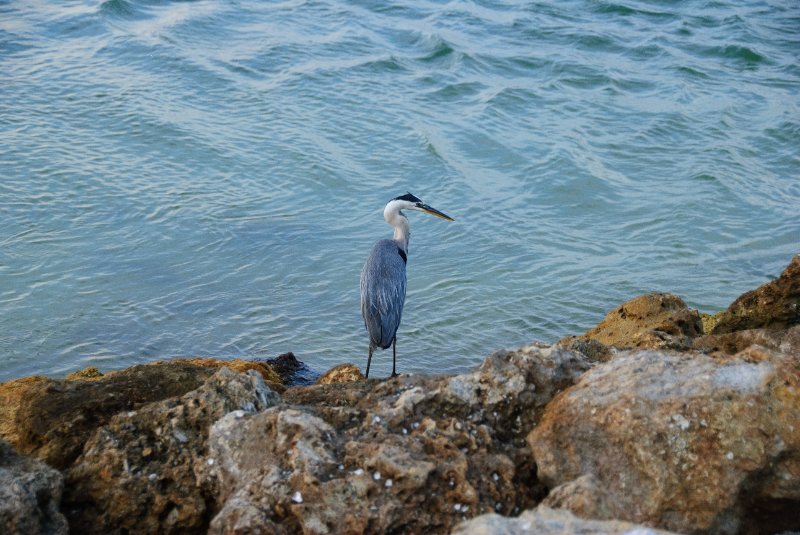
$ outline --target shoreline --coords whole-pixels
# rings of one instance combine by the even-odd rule
[[[140,533],[375,533],[398,532],[461,533],[522,533],[526,525],[540,526],[540,533],[568,533],[550,528],[555,525],[619,534],[636,528],[684,533],[778,533],[800,527],[800,433],[800,255],[775,279],[739,297],[725,311],[704,316],[670,293],[644,294],[616,307],[594,328],[551,345],[537,344],[493,353],[474,369],[458,375],[402,375],[393,379],[364,379],[358,366],[344,363],[321,375],[313,384],[290,384],[302,365],[290,353],[272,361],[173,359],[107,372],[89,368],[57,380],[37,375],[0,383],[0,514],[0,528],[9,533],[99,533],[130,531]]]

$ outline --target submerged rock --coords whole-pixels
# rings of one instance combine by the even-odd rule
[[[63,487],[63,480],[60,473],[40,461],[19,454],[8,444],[0,439],[0,532],[5,534],[36,535],[59,535],[68,533],[67,521],[58,509]]]
[[[702,355],[647,351],[622,353],[586,373],[581,380],[548,405],[539,424],[527,436],[542,481],[553,489],[543,503],[552,507],[566,508],[585,518],[616,519],[649,524],[681,532],[725,533],[769,533],[800,528],[800,401],[800,360],[797,356],[752,349],[733,357],[715,359]]]
[[[710,334],[720,334],[749,329],[785,329],[800,324],[800,255],[796,255],[777,279],[764,284],[755,290],[744,293],[738,298],[724,311],[718,314],[716,318],[716,323]]]
[[[593,340],[607,346],[622,348],[687,349],[691,347],[692,339],[704,332],[697,310],[689,309],[681,298],[671,294],[653,293],[634,298],[624,303],[607,314],[605,318],[595,327],[578,337],[568,337],[558,342],[565,345],[574,344],[576,340]]]
[[[471,520],[463,522],[457,526],[451,535],[521,535],[525,534],[550,535],[668,535],[672,532],[657,530],[649,527],[616,520],[589,520],[577,517],[565,510],[558,510],[540,506],[533,510],[527,510],[518,517],[507,517],[492,513],[479,516]]]
[[[278,402],[278,396],[265,385],[261,375],[253,370],[244,375],[222,367],[200,386],[184,395],[145,405],[136,410],[119,413],[99,429],[86,444],[83,453],[66,473],[65,509],[72,531],[84,534],[120,532],[141,533],[181,533],[204,528],[208,520],[206,498],[196,482],[195,469],[207,462],[206,447],[209,428],[214,422],[233,411],[243,414],[262,410]]]

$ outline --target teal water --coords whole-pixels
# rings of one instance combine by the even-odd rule
[[[472,366],[493,350],[583,332],[617,304],[646,291],[672,291],[703,311],[721,310],[740,294],[776,276],[800,248],[800,3],[793,1],[406,1],[111,1],[0,2],[0,380],[33,373],[58,375],[92,364],[108,370],[171,356],[272,357],[289,350],[318,370],[347,361],[365,365],[367,341],[359,313],[359,271],[374,241],[392,235],[381,214],[387,200],[409,191],[457,219],[454,224],[412,212],[408,298],[398,338],[399,371],[454,372]],[[381,351],[373,362],[376,377],[390,373],[391,353]]]

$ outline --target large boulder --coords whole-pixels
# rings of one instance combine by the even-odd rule
[[[620,348],[689,349],[693,338],[703,333],[699,312],[689,308],[679,296],[663,293],[652,293],[633,298],[609,312],[599,324],[582,335],[561,340],[559,344],[575,346],[576,341],[591,340],[607,346]]]
[[[214,424],[210,434],[207,460],[197,464],[199,477],[208,495],[215,497],[218,512],[211,521],[210,532],[222,534],[243,533],[310,534],[415,532],[446,533],[459,521],[487,511],[513,514],[534,506],[543,495],[535,476],[525,436],[547,403],[559,390],[570,386],[590,365],[584,355],[564,349],[532,346],[515,351],[494,353],[474,372],[452,377],[403,376],[382,382],[374,381],[289,388],[284,395],[285,405],[254,414],[232,412]]]
[[[706,353],[719,353],[731,355],[738,353],[754,345],[775,351],[791,354],[800,355],[800,324],[787,329],[780,330],[760,329],[752,329],[719,334],[706,335],[693,339],[692,348]]]
[[[68,533],[67,521],[58,509],[63,487],[63,480],[60,473],[42,462],[19,454],[7,443],[0,439],[0,533],[11,535],[64,535]]]
[[[710,334],[720,334],[749,329],[768,329],[773,330],[786,329],[792,326],[800,324],[800,255],[796,255],[779,277],[751,291],[746,292],[738,298],[724,311],[715,316],[715,324]]]
[[[800,378],[800,360],[797,354],[790,355],[752,348],[733,357],[711,357],[694,353],[683,354],[649,351],[624,352],[586,372],[579,382],[552,400],[528,438],[541,481],[552,489],[543,504],[553,507],[566,508],[585,518],[620,519],[687,533],[773,533],[789,529],[800,529]]]
[[[187,533],[204,529],[208,521],[207,498],[197,483],[195,475],[196,465],[206,463],[208,430],[214,422],[230,412],[250,413],[263,410],[279,402],[279,396],[265,385],[261,374],[253,370],[244,375],[222,367],[197,388],[181,396],[147,404],[115,415],[96,431],[86,444],[81,455],[66,472],[65,510],[73,532],[85,534],[118,533]]]
[[[632,524],[628,522],[612,520],[589,520],[578,517],[566,510],[558,510],[540,506],[535,509],[526,511],[517,517],[507,517],[492,513],[479,516],[458,525],[451,535],[527,535],[531,534],[542,535],[670,535],[670,532],[653,529],[646,526]]]

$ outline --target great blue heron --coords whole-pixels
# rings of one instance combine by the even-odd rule
[[[392,377],[396,376],[396,334],[400,323],[406,292],[406,266],[410,233],[408,220],[402,210],[413,210],[425,212],[453,222],[451,217],[427,205],[411,193],[390,200],[384,210],[384,220],[395,228],[393,239],[384,239],[377,242],[372,249],[365,263],[360,277],[361,299],[361,310],[365,325],[369,335],[369,354],[365,377],[368,377],[373,352],[375,348],[387,349],[391,344],[393,351],[393,364]]]

